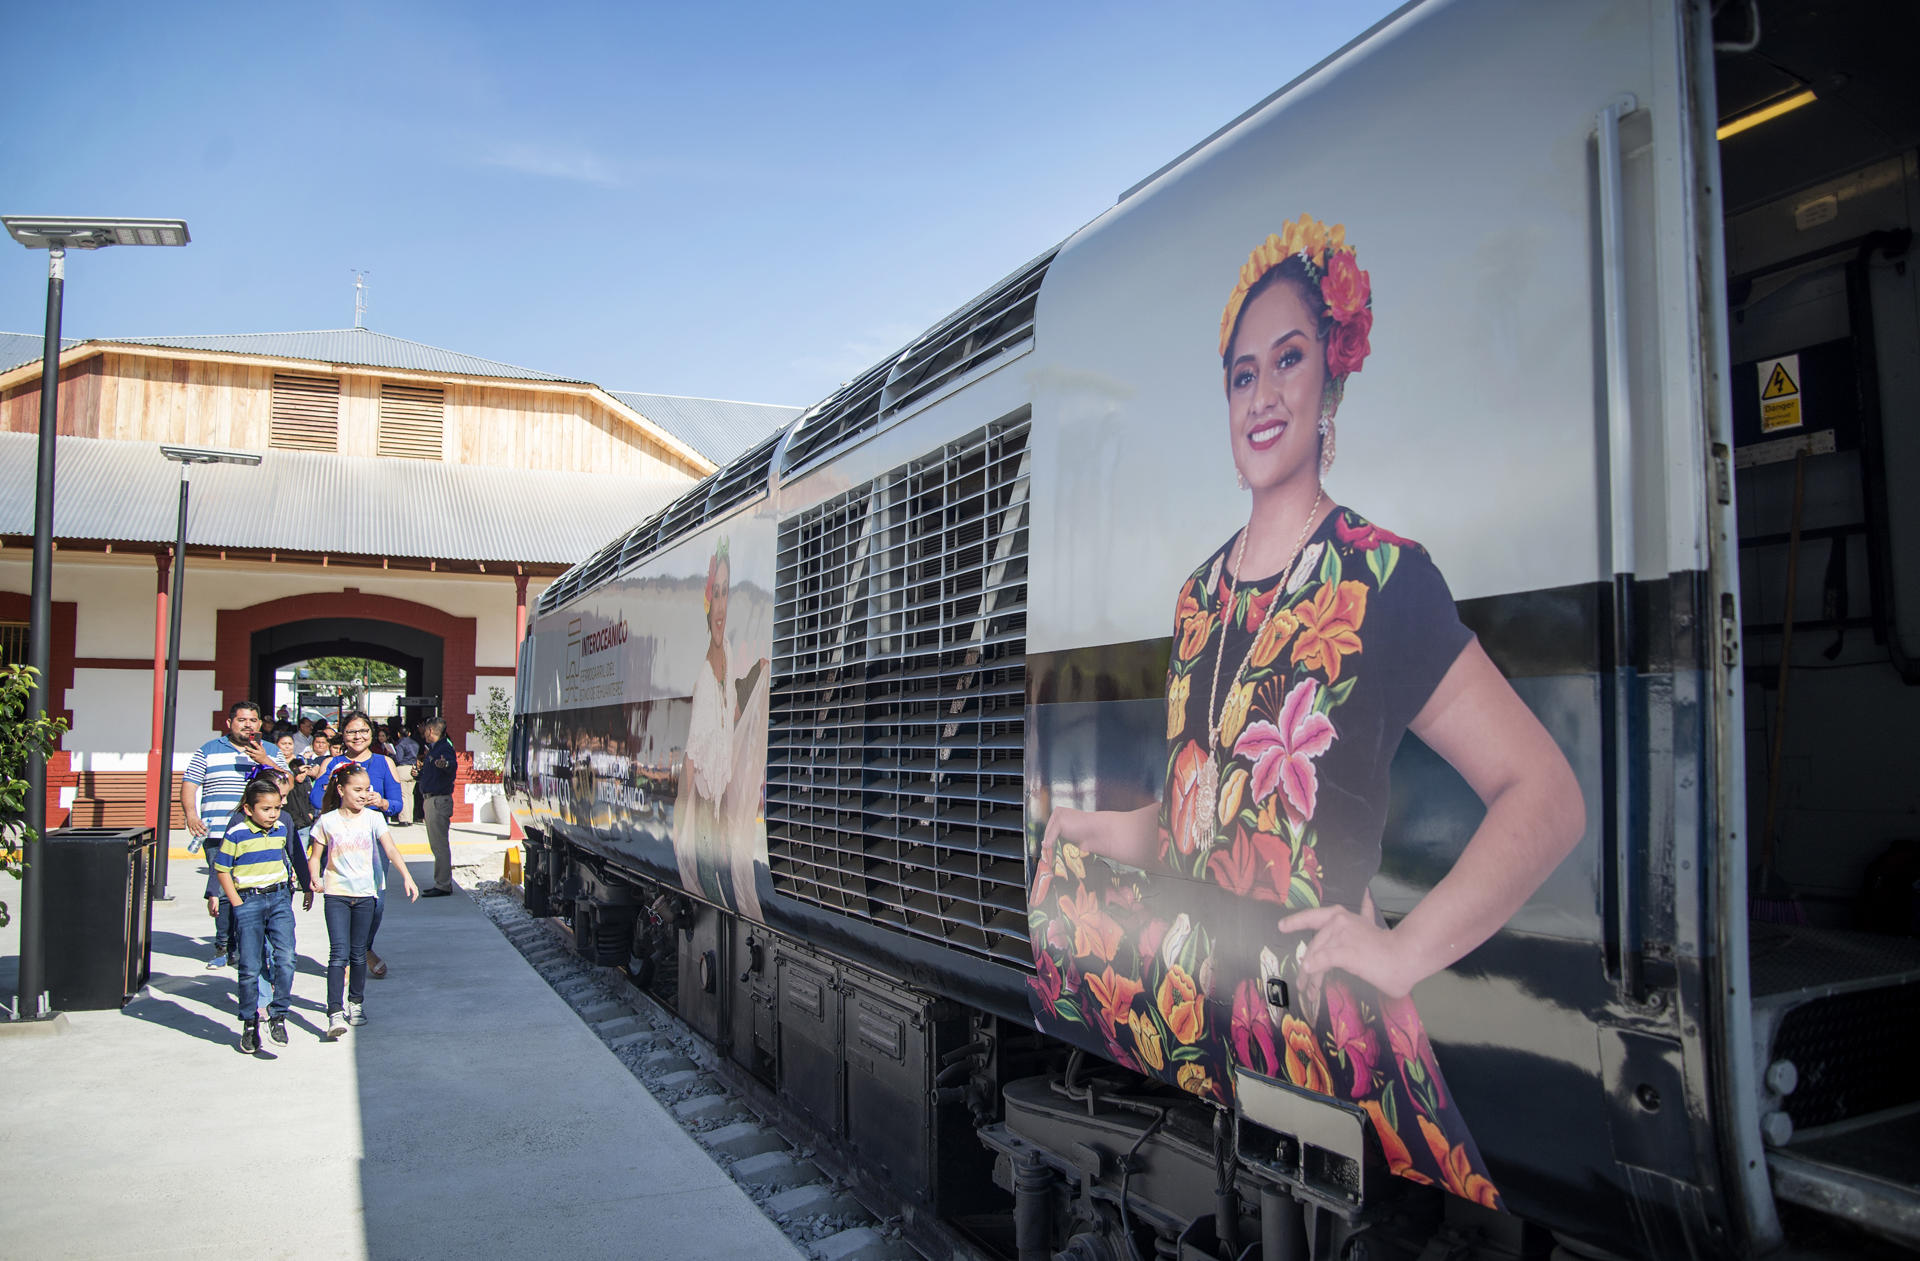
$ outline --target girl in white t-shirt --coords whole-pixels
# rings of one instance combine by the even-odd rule
[[[323,893],[330,948],[328,968],[328,1041],[342,1036],[350,1025],[365,1024],[363,1005],[367,966],[367,947],[378,896],[376,845],[384,848],[394,870],[401,874],[409,901],[417,898],[420,892],[396,849],[384,815],[366,807],[373,794],[366,769],[349,761],[336,768],[329,782],[323,804],[325,812],[312,826],[308,854],[312,877]]]

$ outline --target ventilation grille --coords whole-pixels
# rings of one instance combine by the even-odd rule
[[[542,593],[535,610],[543,614],[606,582],[683,536],[745,504],[768,489],[773,455],[778,443],[778,433],[695,486],[658,513],[569,570]]]
[[[869,370],[802,416],[786,454],[783,469],[789,473],[821,458],[877,426],[879,422],[881,397],[893,361],[889,360]]]
[[[766,815],[774,889],[799,901],[894,928],[969,954],[1029,971],[1022,820],[1022,778],[1028,537],[1028,422],[1024,419],[992,425],[783,524],[780,533]]]
[[[781,434],[777,434],[745,453],[719,472],[712,487],[703,515],[703,521],[718,518],[768,489],[773,456]]]
[[[383,382],[381,387],[377,452],[380,457],[442,460],[445,404],[444,389]]]
[[[333,452],[337,450],[340,383],[339,379],[274,374],[271,391],[269,444],[271,448]]]
[[[883,417],[902,411],[1032,341],[1038,292],[1054,253],[1050,251],[927,334],[899,359],[886,386],[881,409]]]

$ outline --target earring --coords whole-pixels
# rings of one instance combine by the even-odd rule
[[[1239,470],[1236,465],[1236,475],[1239,489],[1244,491],[1250,489],[1250,484],[1243,471]]]
[[[1323,413],[1318,425],[1321,445],[1320,471],[1323,478],[1329,473],[1334,464],[1336,453],[1336,437],[1333,423],[1330,414]]]

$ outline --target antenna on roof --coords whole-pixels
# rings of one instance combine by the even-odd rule
[[[366,296],[366,277],[371,273],[366,269],[352,269],[352,273],[355,277],[354,287],[355,291],[355,303],[354,328],[364,330],[367,305]]]

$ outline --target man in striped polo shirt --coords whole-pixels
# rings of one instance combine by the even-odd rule
[[[228,830],[212,860],[223,902],[231,909],[238,956],[238,1003],[242,1022],[241,1051],[252,1054],[260,1049],[257,1009],[260,973],[271,949],[272,995],[268,1008],[269,1032],[275,1045],[287,1045],[286,1022],[295,967],[294,919],[290,900],[294,882],[288,852],[289,830],[281,815],[283,797],[272,776],[264,775],[248,784],[241,799],[242,813]]]
[[[266,762],[287,770],[277,751],[264,746],[259,737],[262,716],[257,702],[242,699],[228,707],[225,734],[207,742],[193,754],[183,775],[183,812],[188,831],[207,846],[209,867],[206,891],[209,915],[215,920],[214,950],[207,966],[214,969],[232,961],[236,946],[233,936],[231,910],[216,881],[214,857],[222,841],[230,814],[239,804],[253,766]]]

